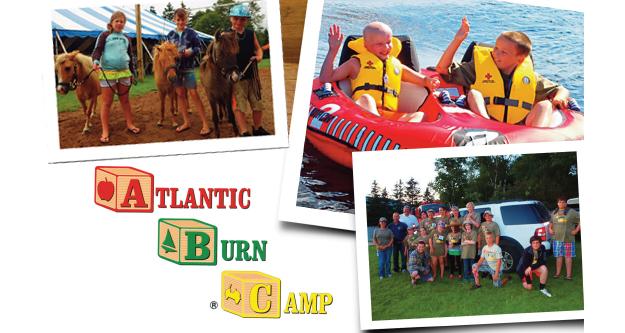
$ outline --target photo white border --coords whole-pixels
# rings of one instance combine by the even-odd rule
[[[370,182],[374,173],[379,172],[389,172],[376,162],[384,160],[407,160],[478,156],[548,153],[577,151],[577,159],[579,162],[584,141],[568,141],[564,142],[535,143],[474,147],[432,148],[408,150],[378,151],[372,152],[358,152],[353,154],[354,176],[354,192],[356,231],[356,248],[359,292],[360,328],[364,330],[371,329],[439,326],[451,326],[485,324],[584,319],[584,310],[571,311],[544,312],[448,317],[373,321],[372,317],[368,244],[366,206],[366,197],[370,190]],[[581,185],[583,171],[578,169],[578,183],[580,187],[580,200],[584,200]]]
[[[300,223],[354,231],[354,214],[302,207],[297,206],[298,191],[300,180],[301,166],[305,140],[310,97],[315,70],[321,21],[323,10],[324,0],[318,1],[309,0],[307,8],[297,80],[290,127],[289,149],[286,154],[280,204],[279,217],[280,221]],[[508,2],[585,12],[584,8],[588,5],[581,0],[513,0]]]
[[[41,32],[41,42],[31,46],[41,54],[51,56],[44,56],[39,64],[42,77],[42,106],[47,124],[54,124],[46,127],[48,131],[46,135],[49,154],[48,161],[52,163],[61,162],[156,156],[201,153],[278,148],[288,147],[288,141],[282,45],[279,0],[258,0],[265,2],[267,25],[271,47],[270,69],[271,74],[274,122],[275,134],[271,136],[223,138],[219,139],[215,138],[181,141],[102,146],[60,149],[60,143],[55,85],[54,60],[52,56],[54,52],[50,37],[51,33],[50,27],[52,11],[57,8],[67,8],[90,7],[104,5],[120,5],[127,6],[137,3],[160,2],[158,1],[112,1],[98,0],[96,1],[61,1],[47,4],[49,16],[46,26],[47,30]],[[84,134],[76,132],[77,137]],[[97,135],[92,132],[88,135]]]
[[[354,218],[353,214],[297,206],[297,201],[300,178],[303,149],[305,140],[309,105],[314,74],[320,27],[324,1],[309,0],[307,4],[306,19],[304,27],[299,66],[290,127],[290,133],[289,148],[286,153],[283,176],[279,215],[280,221],[299,223],[346,230],[354,230]]]

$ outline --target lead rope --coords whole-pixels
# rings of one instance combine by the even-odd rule
[[[250,61],[241,75],[243,77],[247,71],[247,70],[251,68],[251,86],[250,88],[254,93],[258,101],[259,100],[261,99],[261,89],[262,89],[261,85],[257,66],[251,66],[252,63],[257,61],[255,59],[251,59]]]
[[[107,77],[106,76],[105,71],[102,69],[100,69],[103,76],[109,88],[119,97],[123,96],[129,93],[132,85],[128,86],[128,88],[124,94],[119,94],[119,91],[113,88],[110,83]]]
[[[241,73],[241,77],[242,75],[243,77],[249,68],[250,68],[251,64],[256,60],[254,59],[250,59],[250,60],[245,68]]]
[[[82,85],[91,75],[95,70],[94,69],[90,69],[92,70],[81,80],[80,81],[76,80],[76,84],[75,85],[76,87]]]

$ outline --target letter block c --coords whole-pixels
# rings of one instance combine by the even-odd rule
[[[224,271],[222,274],[222,289],[221,293],[222,297],[221,306],[226,311],[245,318],[279,318],[281,314],[280,311],[280,289],[281,282],[278,278],[256,271]]]

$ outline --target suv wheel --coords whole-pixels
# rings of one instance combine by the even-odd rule
[[[503,271],[507,273],[514,272],[519,261],[521,256],[522,250],[518,248],[518,246],[509,241],[504,239],[500,242],[500,246],[502,250],[502,259]]]

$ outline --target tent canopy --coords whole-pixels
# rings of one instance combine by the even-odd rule
[[[90,37],[96,38],[101,32],[106,30],[112,13],[116,11],[123,11],[126,15],[127,21],[123,32],[132,38],[136,37],[136,18],[134,5],[132,8],[117,6],[102,6],[102,7],[67,9],[55,9],[52,13],[52,28],[53,32],[58,32],[59,36],[68,38],[77,37],[81,38]],[[165,19],[146,10],[141,9],[141,34],[144,39],[164,40],[168,32],[175,29],[176,25],[172,22]],[[198,37],[208,44],[213,38],[212,36],[198,31]]]

